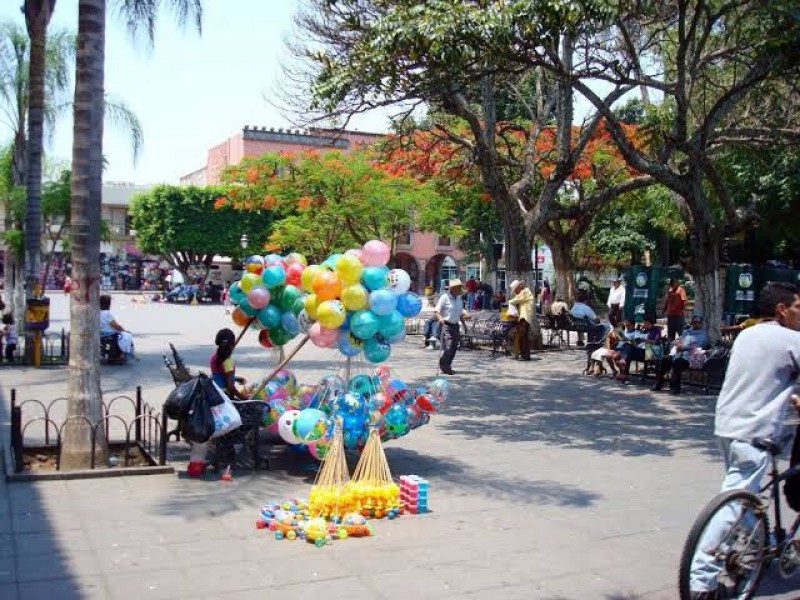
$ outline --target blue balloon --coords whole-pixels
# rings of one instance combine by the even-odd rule
[[[367,290],[372,291],[378,290],[386,287],[388,281],[387,277],[388,271],[384,272],[380,267],[367,267],[363,269],[361,277],[361,283]]]
[[[407,292],[397,297],[397,310],[403,317],[412,317],[418,315],[422,309],[422,299],[416,294],[412,292]]]
[[[386,315],[379,316],[379,326],[378,333],[388,340],[390,338],[397,335],[405,330],[405,321],[403,316],[396,310]]]
[[[281,327],[289,334],[293,336],[299,334],[300,326],[297,318],[293,312],[285,312],[281,317]]]
[[[245,314],[250,317],[255,317],[260,310],[251,306],[248,302],[246,298],[239,302],[239,307],[241,311]]]
[[[339,337],[337,341],[337,345],[340,352],[345,356],[351,357],[358,355],[361,351],[361,345],[356,345],[351,342],[351,336],[342,334]]]
[[[278,263],[282,262],[283,257],[277,254],[272,253],[265,256],[264,259],[267,266]]]
[[[275,328],[281,324],[281,311],[276,307],[270,304],[259,310],[257,314],[257,319],[262,326],[268,329]]]
[[[340,253],[335,253],[330,256],[324,261],[320,265],[334,271],[336,270],[336,264],[339,259],[344,255]]]
[[[397,297],[389,289],[381,289],[371,292],[369,299],[370,308],[372,312],[379,316],[389,315],[395,310],[397,303]]]
[[[353,377],[350,381],[348,386],[350,392],[362,395],[369,395],[374,393],[375,389],[371,377],[365,374],[360,374]]]
[[[387,425],[399,425],[405,423],[408,417],[408,409],[404,403],[394,403],[386,412],[384,415],[384,420]]]
[[[350,329],[354,336],[362,340],[366,340],[373,337],[377,333],[379,326],[379,317],[369,310],[361,310],[352,315],[350,322]]]
[[[367,359],[369,361],[373,363],[380,363],[386,361],[389,357],[391,353],[391,346],[384,341],[375,338],[371,338],[365,341],[363,349],[364,355]]]
[[[246,293],[241,289],[240,284],[237,282],[232,284],[229,288],[229,295],[231,300],[234,304],[238,304],[246,299]]]
[[[262,280],[265,286],[270,289],[283,285],[285,283],[286,275],[284,268],[279,265],[273,265],[264,269],[262,276]]]
[[[353,312],[351,311],[347,311],[345,315],[345,319],[341,326],[340,325],[340,329],[345,330],[349,330],[350,328],[350,321],[353,314]]]

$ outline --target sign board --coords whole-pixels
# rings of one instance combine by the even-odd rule
[[[45,331],[49,326],[49,320],[50,298],[44,298],[38,299],[34,298],[30,298],[26,300],[25,326],[27,330],[36,331]]]

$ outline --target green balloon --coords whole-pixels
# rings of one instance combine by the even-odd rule
[[[296,300],[292,306],[291,310],[297,317],[304,309],[304,299],[302,296]]]
[[[301,297],[302,293],[298,288],[293,285],[286,285],[281,292],[278,302],[278,306],[284,311],[292,311],[296,303]]]
[[[280,346],[284,345],[290,341],[294,336],[287,332],[281,327],[276,327],[269,330],[269,339],[271,343],[275,346]]]

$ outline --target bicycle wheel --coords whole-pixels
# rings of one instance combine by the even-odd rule
[[[683,549],[679,570],[679,591],[681,600],[691,600],[690,584],[693,568],[708,580],[708,574],[718,571],[717,585],[724,590],[724,598],[735,600],[749,600],[756,591],[763,568],[768,526],[760,499],[755,495],[745,490],[732,490],[718,495],[702,510],[692,526]]]

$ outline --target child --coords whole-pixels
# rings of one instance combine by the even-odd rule
[[[10,312],[2,316],[2,322],[4,326],[2,332],[2,336],[5,341],[5,359],[9,362],[13,362],[18,340],[13,316]]]
[[[223,289],[222,294],[222,301],[224,306],[225,314],[229,315],[231,311],[231,307],[230,288],[229,290],[230,284],[226,283]]]

